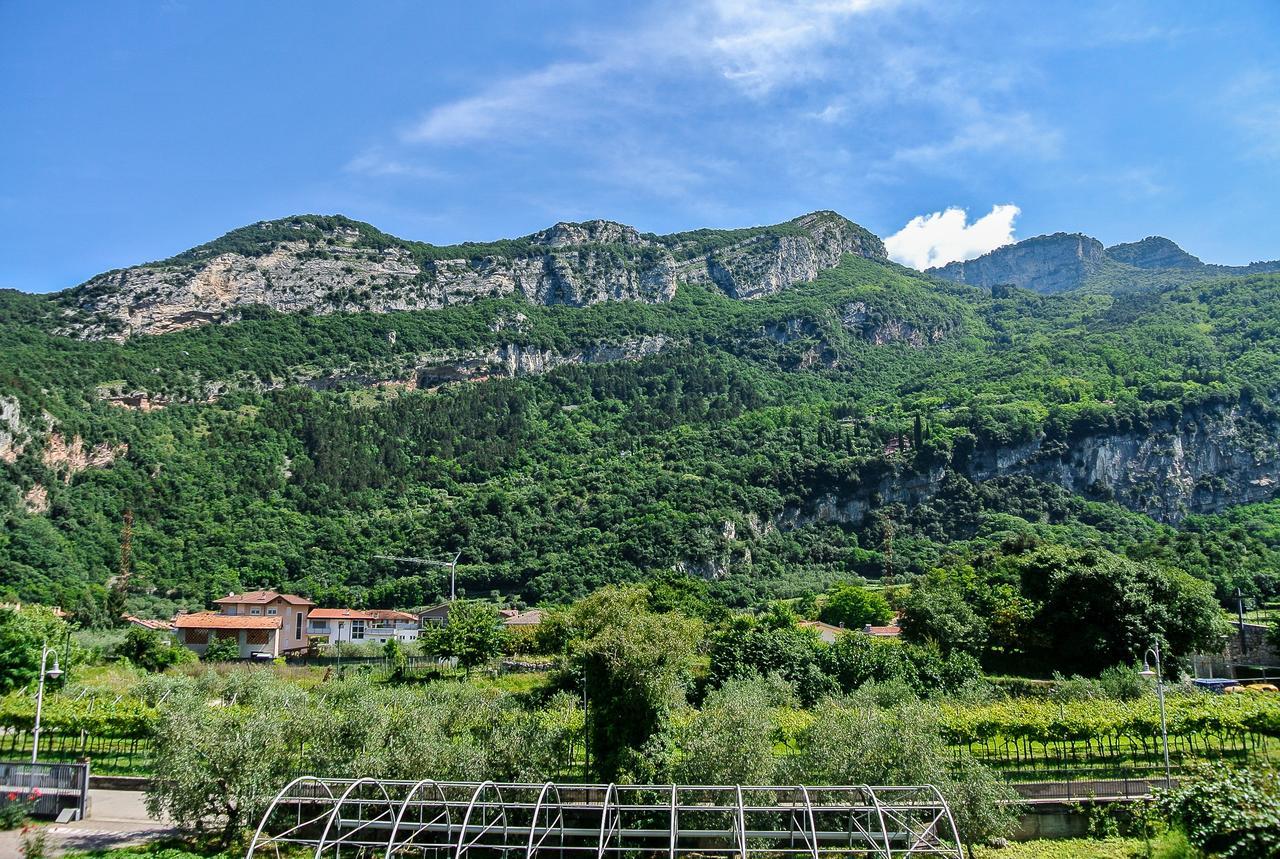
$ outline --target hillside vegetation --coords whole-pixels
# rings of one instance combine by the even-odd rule
[[[462,550],[459,584],[471,595],[498,590],[529,602],[569,600],[607,583],[678,571],[710,579],[713,597],[737,605],[814,592],[841,578],[922,575],[947,560],[1017,539],[1097,548],[1180,568],[1214,583],[1219,595],[1275,592],[1280,531],[1270,495],[1276,463],[1280,274],[1223,277],[1146,290],[1076,290],[1048,296],[1005,285],[988,290],[935,279],[889,263],[851,255],[810,282],[745,302],[705,284],[683,283],[669,302],[609,301],[582,307],[536,305],[517,295],[435,310],[311,315],[246,307],[239,321],[114,342],[78,340],[59,333],[58,300],[9,292],[0,297],[0,562],[4,597],[59,601],[92,617],[119,566],[122,519],[133,511],[131,606],[162,614],[233,589],[267,584],[346,604],[418,605],[442,594],[442,577],[373,559],[378,554],[431,557]],[[1115,452],[1140,451],[1142,468],[1093,472]],[[663,240],[706,250],[734,236],[693,233]],[[164,264],[186,265],[229,248],[214,242]],[[260,234],[220,238],[251,254]]]

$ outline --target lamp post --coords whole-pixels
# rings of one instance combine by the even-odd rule
[[[1169,789],[1171,782],[1171,773],[1164,691],[1163,690],[1162,667],[1160,649],[1157,642],[1144,653],[1144,668],[1140,675],[1150,678],[1154,676],[1156,682],[1160,713],[1165,775],[1165,787]],[[1154,657],[1155,669],[1152,672],[1148,657]]]
[[[64,672],[59,668],[56,649],[49,647],[47,641],[42,643],[42,648],[35,719],[33,731],[33,746],[31,764],[37,763],[42,711],[43,697],[46,677],[57,680]],[[54,658],[53,667],[46,670],[47,660],[51,653]]]
[[[339,680],[341,680],[341,646],[344,621],[340,620],[337,623],[338,632],[336,638],[335,644],[337,656],[336,673]]]

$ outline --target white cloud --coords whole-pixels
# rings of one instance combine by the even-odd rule
[[[971,102],[958,111],[969,120],[947,140],[908,147],[897,150],[892,157],[893,162],[909,164],[916,167],[935,166],[951,166],[957,156],[971,152],[988,152],[999,150],[1010,153],[1028,153],[1041,158],[1052,158],[1060,152],[1061,134],[1025,112],[1007,114],[989,113],[980,105]]]
[[[891,259],[919,270],[943,265],[949,262],[974,258],[1001,246],[1014,242],[1014,222],[1021,210],[1015,205],[994,205],[990,213],[968,224],[966,210],[955,207],[913,218],[897,233],[885,239],[885,245]]]
[[[408,143],[458,144],[500,136],[518,129],[522,131],[544,126],[548,131],[578,111],[573,96],[593,89],[605,67],[598,63],[556,63],[534,72],[500,81],[476,94],[435,107],[401,136]]]
[[[425,179],[438,179],[445,178],[447,174],[441,171],[425,165],[417,164],[387,156],[383,149],[375,147],[364,152],[351,159],[343,168],[350,173],[376,177],[395,177]]]

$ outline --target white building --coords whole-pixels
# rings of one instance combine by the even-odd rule
[[[381,609],[361,610],[332,608],[313,609],[308,615],[307,637],[321,639],[323,643],[367,643],[384,644],[392,638],[401,642],[417,641],[420,629],[418,616],[407,612]]]

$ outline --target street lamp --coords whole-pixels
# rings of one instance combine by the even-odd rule
[[[36,712],[33,733],[33,746],[31,764],[37,763],[44,688],[46,678],[56,679],[64,673],[59,667],[56,649],[49,647],[46,640],[42,645],[42,649],[38,688]],[[53,667],[46,669],[48,657],[51,653],[54,658]]]
[[[344,621],[340,620],[337,623],[337,634],[335,642],[337,656],[336,673],[339,680],[341,679],[341,644],[344,625]]]
[[[1160,713],[1165,773],[1165,787],[1169,789],[1171,782],[1171,774],[1164,692],[1163,687],[1161,657],[1159,645],[1156,643],[1144,653],[1144,667],[1140,675],[1149,678],[1154,677],[1156,681]],[[1148,657],[1154,657],[1155,670],[1152,671]]]

